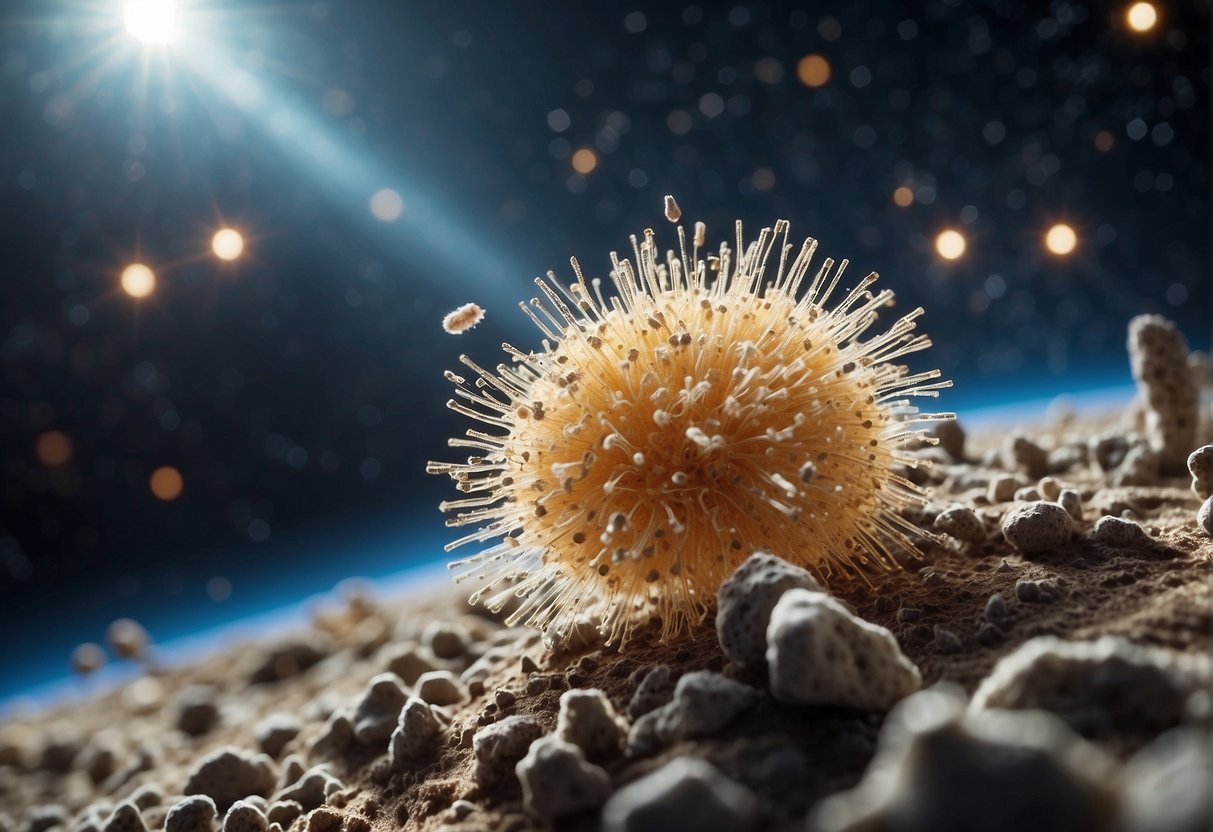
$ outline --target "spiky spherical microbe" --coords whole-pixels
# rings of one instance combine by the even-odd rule
[[[897,464],[916,464],[901,447],[918,432],[910,422],[951,418],[948,414],[916,414],[905,396],[934,395],[944,386],[937,370],[912,375],[894,359],[930,346],[927,337],[913,332],[920,308],[861,342],[893,294],[867,290],[878,275],[865,276],[833,309],[825,308],[847,265],[827,259],[802,292],[817,241],[807,238],[794,257],[786,220],[745,246],[739,222],[736,245],[702,257],[703,227],[697,223],[688,254],[685,230],[678,226],[680,250],[659,258],[652,230],[632,242],[635,262],[612,255],[615,296],[605,297],[598,279],[587,282],[575,259],[576,282],[567,287],[551,273],[536,281],[544,297],[520,306],[545,336],[541,353],[524,353],[504,344],[514,363],[490,372],[463,355],[475,383],[448,372],[458,396],[449,407],[497,430],[472,429],[449,444],[476,450],[466,463],[430,463],[429,472],[450,475],[470,497],[443,503],[449,526],[481,526],[448,546],[495,543],[454,565],[485,582],[472,598],[494,606],[521,599],[509,621],[559,629],[585,608],[600,612],[603,631],[614,640],[654,613],[662,620],[662,638],[672,637],[706,615],[721,581],[756,549],[769,549],[828,578],[841,570],[889,568],[891,547],[912,551],[911,528],[897,511],[923,501],[922,491],[894,471]],[[772,280],[763,283],[771,260],[777,262]]]

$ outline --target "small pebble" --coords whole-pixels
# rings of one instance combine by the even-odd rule
[[[1074,520],[1079,521],[1083,520],[1083,510],[1081,496],[1077,490],[1071,489],[1062,489],[1057,500],[1058,504],[1061,505]]]
[[[977,633],[977,637],[979,644],[989,647],[994,645],[1000,642],[1002,638],[1002,632],[999,627],[988,621],[981,624]]]
[[[177,727],[186,734],[197,737],[211,730],[218,721],[219,711],[216,701],[216,691],[212,687],[204,685],[192,685],[183,690],[178,699]]]
[[[416,695],[424,701],[432,705],[443,706],[456,704],[464,700],[463,694],[457,679],[452,672],[445,670],[429,671],[418,678],[416,686]]]
[[[104,826],[101,832],[147,832],[147,828],[137,807],[130,803],[122,803],[114,811]]]
[[[1037,489],[1040,494],[1045,500],[1054,501],[1058,500],[1061,490],[1061,485],[1058,480],[1050,476],[1047,476],[1040,479],[1037,485]]]
[[[1015,590],[1016,596],[1020,601],[1029,603],[1041,600],[1041,593],[1039,585],[1035,582],[1023,579],[1016,581]]]
[[[522,786],[524,807],[533,814],[546,819],[564,817],[596,809],[611,795],[611,778],[602,768],[587,761],[580,748],[553,735],[549,735],[532,742],[526,754],[516,765],[516,774]]]
[[[692,757],[675,758],[655,771],[625,786],[612,795],[602,810],[602,828],[604,832],[653,832],[678,829],[705,832],[738,832],[755,828],[760,810],[759,803],[747,788],[727,778],[704,759]]]
[[[1007,613],[1007,608],[1005,600],[1002,594],[998,593],[994,593],[987,600],[984,610],[984,617],[989,621],[998,621],[1004,619]]]
[[[993,479],[990,483],[987,495],[990,503],[998,503],[1007,502],[1013,499],[1016,491],[1020,486],[1019,480],[1015,477],[1011,476],[1000,476]]]
[[[217,816],[217,811],[213,800],[207,795],[193,795],[180,800],[171,807],[165,819],[165,832],[213,832]]]
[[[768,552],[759,551],[751,555],[721,584],[717,593],[716,631],[722,649],[729,658],[753,670],[761,671],[766,669],[767,629],[772,611],[784,593],[793,588],[821,590],[821,586],[811,573]]]
[[[213,799],[218,811],[225,812],[236,801],[251,795],[268,795],[275,785],[275,778],[271,759],[266,754],[256,755],[236,747],[223,747],[204,757],[190,775],[184,789],[185,795],[204,794]]]
[[[580,689],[567,691],[561,695],[555,735],[564,741],[579,747],[587,759],[595,762],[617,756],[621,751],[628,732],[628,724],[616,711],[603,691],[596,689]]]
[[[422,633],[422,642],[429,644],[431,652],[439,659],[453,659],[463,654],[465,647],[463,636],[449,624],[440,621],[430,622]]]
[[[330,774],[326,766],[322,764],[309,769],[300,776],[298,780],[280,791],[274,797],[275,803],[286,802],[296,802],[305,813],[325,804],[326,800],[344,787],[343,782]]]
[[[958,636],[951,631],[940,627],[936,627],[934,633],[934,638],[932,645],[934,652],[945,655],[959,653],[962,648],[962,644]]]
[[[72,652],[70,661],[73,671],[83,676],[91,674],[105,665],[107,659],[104,649],[99,645],[87,641],[77,646]]]
[[[1025,553],[1034,554],[1049,551],[1060,547],[1069,541],[1073,522],[1069,513],[1058,504],[1047,502],[1031,502],[1011,509],[1003,518],[1002,529],[1005,539],[1014,546]]]
[[[1023,436],[1012,436],[1008,441],[1005,452],[1005,461],[1008,467],[1016,467],[1024,471],[1030,479],[1037,480],[1048,473],[1048,453],[1033,441]]]
[[[261,810],[251,803],[241,800],[232,805],[225,816],[222,825],[222,832],[266,832],[268,824],[266,817]]]
[[[917,621],[922,618],[923,612],[921,609],[910,607],[902,607],[898,610],[897,617],[899,623],[908,623]]]
[[[531,716],[515,715],[485,727],[476,733],[473,740],[473,752],[477,762],[472,773],[479,785],[488,786],[498,781],[505,771],[512,768],[527,752],[532,742],[542,735],[542,729]]]
[[[1199,499],[1204,500],[1213,495],[1213,445],[1205,445],[1192,452],[1187,459],[1187,467],[1192,478],[1191,487],[1193,492]]]
[[[936,516],[933,524],[935,528],[959,540],[974,543],[985,541],[985,527],[972,509],[966,506],[953,506]]]
[[[120,618],[111,623],[107,631],[107,641],[114,655],[122,659],[136,659],[141,657],[149,644],[150,639],[146,630],[137,622],[129,618]]]
[[[1103,516],[1097,521],[1089,536],[1091,540],[1108,546],[1119,548],[1151,546],[1154,542],[1140,525],[1133,521],[1110,516]]]
[[[259,721],[254,727],[254,738],[262,751],[275,758],[280,756],[288,743],[296,737],[301,730],[302,724],[294,715],[283,712],[279,712],[270,715]]]
[[[1198,524],[1208,536],[1213,537],[1213,495],[1204,501],[1197,514],[1197,520]]]
[[[921,677],[917,668],[902,652],[893,634],[885,628],[860,619],[829,594],[794,588],[785,594],[773,610],[767,635],[770,692],[775,699],[789,704],[830,705],[882,712],[921,686]]]
[[[371,679],[358,704],[353,717],[355,739],[362,744],[376,744],[386,741],[392,734],[396,727],[398,718],[408,697],[399,677],[391,673],[382,673]]]
[[[421,758],[436,747],[445,730],[429,705],[419,698],[409,697],[400,713],[397,726],[391,735],[389,750],[393,768],[401,769]]]

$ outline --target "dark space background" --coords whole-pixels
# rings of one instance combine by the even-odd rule
[[[739,217],[755,229],[784,216],[827,255],[851,258],[853,276],[877,269],[906,309],[920,304],[937,347],[924,358],[957,382],[939,404],[955,411],[1129,382],[1123,329],[1131,315],[1154,310],[1177,320],[1194,348],[1210,348],[1210,3],[1160,2],[1158,26],[1141,34],[1126,26],[1127,3],[931,2],[570,4],[359,2],[182,2],[182,38],[166,46],[144,46],[124,31],[121,0],[6,0],[0,16],[0,622],[9,634],[2,690],[63,670],[72,644],[102,638],[106,621],[134,614],[160,639],[326,588],[345,575],[378,575],[442,556],[438,500],[450,496],[449,483],[423,474],[425,460],[455,458],[444,438],[467,427],[443,406],[449,395],[442,373],[462,351],[495,365],[501,340],[536,348],[539,338],[513,304],[533,294],[532,277],[577,255],[591,272],[605,276],[609,253],[648,225],[662,230],[661,196],[675,193],[688,220],[704,219],[717,242]],[[440,316],[467,300],[488,308],[488,321],[459,339],[442,334]],[[156,291],[138,300],[120,290],[122,268],[138,260],[156,271]],[[244,234],[245,254],[228,264],[211,254],[210,235],[225,225]],[[1079,246],[1067,257],[1045,251],[1043,234],[1056,221],[1074,227]],[[391,223],[372,216],[370,197],[385,187],[398,193],[404,211]],[[962,259],[943,261],[933,241],[945,227],[960,230],[969,245]],[[170,465],[184,484],[176,499],[157,499],[148,478]],[[797,75],[805,55],[824,57],[830,77],[814,88]]]

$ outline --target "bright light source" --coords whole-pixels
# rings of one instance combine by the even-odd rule
[[[402,215],[404,206],[401,196],[394,190],[385,188],[376,192],[370,199],[370,210],[374,217],[382,222],[394,222]]]
[[[1147,32],[1156,25],[1158,18],[1157,10],[1154,5],[1148,2],[1139,2],[1132,5],[1126,12],[1126,22],[1131,29],[1138,32]]]
[[[940,256],[948,260],[956,260],[964,254],[967,245],[965,237],[958,231],[953,229],[948,229],[941,232],[935,240],[936,249]]]
[[[1055,255],[1064,256],[1073,252],[1077,245],[1078,241],[1075,230],[1069,225],[1062,223],[1058,223],[1049,228],[1045,237],[1045,244],[1048,251]]]
[[[225,228],[216,232],[212,239],[212,249],[215,256],[224,261],[234,261],[244,252],[244,241],[242,235],[236,230],[229,228]]]
[[[175,40],[178,34],[178,10],[176,0],[127,0],[124,7],[124,21],[127,31],[138,40],[147,44],[166,44]]]
[[[154,291],[156,282],[154,272],[146,265],[139,263],[134,263],[124,269],[121,276],[121,288],[130,296],[136,298],[145,298]]]

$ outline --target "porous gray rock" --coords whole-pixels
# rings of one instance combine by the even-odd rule
[[[1120,487],[1129,486],[1149,486],[1157,484],[1160,471],[1160,458],[1157,450],[1151,446],[1146,438],[1139,437],[1132,440],[1129,448],[1122,461],[1109,475],[1109,480],[1112,485]]]
[[[949,508],[937,515],[933,523],[934,528],[947,534],[952,537],[965,542],[978,543],[985,540],[985,527],[971,507],[958,505]]]
[[[1130,447],[1130,437],[1120,432],[1112,432],[1097,435],[1091,438],[1089,445],[1091,454],[1100,468],[1106,472],[1110,472],[1120,466]]]
[[[1004,448],[1004,463],[1008,469],[1018,469],[1024,471],[1031,480],[1038,480],[1048,473],[1048,452],[1026,436],[1018,435],[1011,435],[1006,441]]]
[[[596,809],[605,801],[612,791],[610,776],[601,768],[587,761],[580,747],[549,734],[532,742],[526,754],[516,765],[516,774],[522,787],[524,805],[530,813],[546,819],[560,818]]]
[[[759,815],[758,802],[748,789],[726,777],[704,759],[683,756],[671,761],[659,769],[620,789],[607,801],[602,812],[602,832],[657,832],[661,830],[685,829],[700,832],[746,832],[755,828]]]
[[[1119,777],[1121,800],[1121,832],[1206,832],[1213,827],[1213,802],[1210,798],[1209,784],[1213,782],[1213,762],[1207,729],[1191,726],[1170,730],[1132,756]]]
[[[1128,329],[1128,348],[1132,372],[1140,394],[1146,405],[1146,437],[1152,450],[1157,454],[1160,473],[1170,476],[1183,474],[1187,457],[1194,446],[1198,415],[1199,392],[1188,368],[1188,348],[1183,335],[1170,320],[1158,315],[1139,315],[1130,321]]]
[[[957,462],[965,462],[965,452],[966,434],[960,423],[954,419],[949,419],[934,423],[929,429],[929,433],[939,440],[938,447],[948,454],[951,459]]]
[[[464,694],[456,676],[449,670],[437,670],[424,673],[418,678],[415,688],[417,697],[431,705],[438,706],[452,705],[463,701]]]
[[[398,723],[391,736],[389,750],[392,766],[398,769],[404,768],[426,755],[435,747],[445,732],[444,727],[427,703],[416,697],[409,697],[399,715]]]
[[[288,829],[297,817],[303,814],[304,810],[302,805],[298,801],[279,799],[269,805],[266,813],[267,821],[271,824],[277,824],[282,829]]]
[[[918,669],[901,651],[893,634],[884,628],[858,618],[835,599],[824,593],[797,588],[785,594],[772,612],[767,634],[771,694],[778,700],[792,704],[841,706],[863,710],[885,710],[900,699],[920,688],[922,680]]]
[[[102,829],[102,832],[149,832],[137,806],[129,802],[125,802],[118,805]]]
[[[1106,636],[1094,641],[1066,641],[1050,636],[1041,636],[1027,642],[1000,660],[975,693],[970,707],[976,711],[991,709],[1044,709],[1060,716],[1075,730],[1087,736],[1100,736],[1114,732],[1126,735],[1155,734],[1181,723],[1189,695],[1209,687],[1212,674],[1210,656],[1137,645],[1119,636]]]
[[[1000,503],[1012,500],[1021,483],[1016,477],[1007,475],[994,477],[988,485],[987,498],[990,503]]]
[[[1197,524],[1209,537],[1213,537],[1213,497],[1208,497],[1197,511]]]
[[[211,730],[219,720],[219,709],[217,703],[217,693],[213,687],[205,685],[191,685],[181,692],[177,702],[177,728],[187,734],[193,736],[199,736]]]
[[[718,591],[716,630],[724,653],[742,665],[758,671],[765,669],[767,644],[766,633],[771,611],[784,593],[793,587],[821,591],[821,586],[811,573],[769,553],[760,551],[753,554],[723,581]]]
[[[752,706],[759,697],[754,689],[714,672],[705,670],[688,672],[679,679],[670,702],[644,715],[633,724],[628,736],[628,750],[634,754],[648,753],[679,740],[716,735],[743,711]]]
[[[1060,482],[1051,476],[1046,476],[1041,478],[1037,484],[1037,490],[1043,499],[1054,502],[1058,501],[1062,487]]]
[[[1205,500],[1213,495],[1213,445],[1205,445],[1193,451],[1187,458],[1187,468],[1192,478],[1191,487],[1194,494],[1201,500]]]
[[[387,741],[395,729],[401,712],[408,698],[408,694],[398,677],[392,673],[381,673],[371,679],[356,708],[353,717],[353,735],[355,740],[363,744],[377,744]]]
[[[1036,501],[1013,507],[1004,516],[1001,526],[1004,538],[1019,550],[1027,554],[1037,554],[1059,548],[1069,541],[1073,525],[1072,517],[1064,508],[1055,503]]]
[[[514,766],[527,752],[532,742],[543,733],[539,725],[531,716],[514,715],[480,729],[473,737],[473,752],[476,760],[473,775],[477,783],[483,786],[491,785],[499,780],[502,774]]]
[[[432,621],[425,627],[420,640],[429,647],[434,656],[440,659],[454,659],[463,654],[466,646],[463,633],[447,622],[439,621]]]
[[[278,758],[285,749],[286,745],[297,736],[302,728],[302,724],[298,718],[291,714],[283,712],[278,712],[269,715],[258,722],[254,727],[254,737],[261,750],[274,758]]]
[[[1153,540],[1136,522],[1111,516],[1102,516],[1095,524],[1089,536],[1092,541],[1115,548],[1141,548],[1153,545]]]
[[[1080,521],[1083,519],[1083,509],[1081,495],[1076,489],[1062,489],[1059,494],[1057,502],[1066,510],[1073,520]]]
[[[273,803],[297,803],[303,812],[309,812],[323,805],[330,796],[344,788],[344,783],[329,772],[327,766],[321,764],[307,770],[294,782],[280,790],[273,798]]]
[[[561,740],[579,747],[586,758],[595,762],[615,757],[622,751],[628,730],[627,723],[616,711],[603,691],[596,689],[572,689],[561,694],[556,730],[556,734]]]
[[[120,659],[137,659],[142,657],[150,642],[150,638],[146,630],[135,620],[128,618],[121,618],[112,622],[107,629],[107,641],[113,654]]]
[[[266,832],[268,824],[267,818],[259,807],[243,799],[233,804],[226,813],[222,825],[222,832]]]
[[[165,832],[214,832],[217,815],[217,810],[213,800],[207,795],[193,795],[176,802],[169,810],[165,820]]]
[[[228,746],[219,749],[204,757],[189,776],[183,791],[185,795],[204,794],[213,799],[218,811],[225,812],[237,800],[253,795],[267,796],[275,786],[275,776],[272,759],[266,754],[253,754],[238,748]]]
[[[812,832],[959,832],[966,829],[993,832],[1103,830],[1112,828],[1114,795],[1107,784],[1115,769],[1114,762],[1048,714],[991,711],[976,715],[966,713],[962,690],[938,687],[918,692],[902,701],[890,713],[882,729],[875,757],[857,787],[824,799],[810,813],[808,828]]]
[[[70,661],[73,671],[81,675],[86,676],[96,671],[106,664],[107,658],[105,651],[100,645],[86,641],[72,650]]]
[[[64,825],[68,822],[69,816],[66,807],[57,803],[36,805],[28,811],[24,827],[24,832],[44,832],[55,827]]]
[[[658,664],[651,667],[640,681],[628,704],[627,715],[634,720],[671,701],[675,685],[675,681],[668,665]]]

